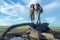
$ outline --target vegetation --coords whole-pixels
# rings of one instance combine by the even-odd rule
[[[50,26],[51,29],[59,29],[60,31],[60,26]]]
[[[48,26],[52,29],[60,29],[60,26]],[[19,28],[24,29],[31,28],[28,26],[24,26],[20,27],[16,27]],[[10,26],[0,26],[0,28],[8,28]]]
[[[20,29],[24,28],[23,29],[31,28],[28,26],[21,26],[23,27],[16,27],[18,28],[22,28]],[[0,28],[8,28],[10,26],[0,26]]]
[[[8,28],[10,26],[0,26],[0,28]]]

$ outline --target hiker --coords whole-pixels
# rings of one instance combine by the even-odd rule
[[[34,4],[31,4],[30,7],[30,12],[31,22],[34,23],[34,13],[35,7],[34,9]]]
[[[38,18],[37,23],[41,24],[40,18],[40,14],[44,11],[43,10],[39,3],[36,3],[36,9]]]

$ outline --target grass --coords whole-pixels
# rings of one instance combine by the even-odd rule
[[[0,26],[0,28],[8,28],[10,26]]]
[[[52,29],[60,29],[60,26],[48,26]],[[24,29],[31,28],[28,26],[24,26],[20,27],[16,27],[19,28]],[[0,28],[8,28],[10,26],[0,26]]]
[[[60,26],[50,26],[51,29],[60,29]]]
[[[30,28],[30,26],[24,26],[20,27],[18,27],[16,28],[26,29]]]
[[[19,28],[24,29],[31,28],[28,26],[24,26],[20,27],[16,27]],[[0,28],[9,28],[9,26],[0,26]]]

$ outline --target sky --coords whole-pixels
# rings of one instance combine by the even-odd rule
[[[29,11],[29,7],[31,4],[35,4],[34,5],[38,2],[41,6],[43,8],[43,12],[40,17],[41,17],[41,22],[43,23],[47,22],[45,23],[49,23],[49,26],[60,26],[60,0],[0,0],[0,26],[5,26],[9,25],[10,26],[11,25],[24,23],[31,22],[30,19]],[[37,20],[37,15],[35,10],[35,24]]]

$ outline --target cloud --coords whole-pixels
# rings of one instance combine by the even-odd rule
[[[3,26],[1,25],[5,26],[6,24],[6,26],[10,24],[10,23],[7,21],[11,19],[6,19],[0,18],[0,26]]]
[[[28,20],[29,16],[28,18],[29,14],[28,16],[29,12],[29,8],[27,7],[31,6],[29,5],[33,3],[34,4],[38,2],[40,2],[40,0],[23,0],[26,2],[23,2],[27,4],[25,5],[23,5],[19,2],[15,3],[11,1],[13,0],[9,0],[9,2],[12,4],[9,4],[3,0],[2,0],[0,6],[1,4],[0,8],[0,12],[7,15],[10,15],[3,18],[0,18],[0,25],[10,25],[17,24],[21,23],[30,22],[29,18]],[[53,9],[60,5],[57,1],[54,1],[54,2],[44,5],[43,9],[45,12],[46,14],[46,10],[49,11],[50,11],[50,8],[52,10]],[[56,21],[56,18],[54,17],[48,17],[44,19],[46,20],[46,22],[52,23]],[[48,13],[49,13],[49,12],[48,11]]]
[[[18,13],[23,13],[25,10],[24,6],[23,6],[19,3],[12,5],[6,5],[7,3],[3,1],[4,4],[2,8],[1,6],[0,12],[1,12],[8,15],[15,16],[20,14]]]
[[[24,12],[28,12],[29,11],[25,8],[27,7],[23,5],[19,3],[20,2],[15,3],[10,0],[8,0],[12,3],[10,4],[9,4],[3,0],[1,4],[2,7],[0,7],[0,12],[1,12],[7,15],[14,16],[20,16],[22,14],[28,14]],[[30,0],[32,1],[28,0],[30,2],[26,4],[28,5],[26,6],[30,6],[31,3],[35,3],[34,4],[37,2],[39,1],[37,0]],[[26,0],[24,1],[28,2]]]
[[[16,20],[20,20],[24,21],[25,20],[21,17],[20,17]]]
[[[54,17],[49,17],[45,18],[46,22],[50,23],[54,23],[56,20],[56,18]]]
[[[1,1],[2,3],[1,2],[0,12],[7,15],[10,15],[3,18],[0,18],[0,25],[10,25],[17,24],[25,22],[27,22],[27,20],[23,18],[24,17],[23,14],[24,15],[27,13],[26,10],[25,6],[21,4],[18,2],[19,3],[14,3],[10,0],[10,2],[13,4],[9,4],[3,0]],[[23,16],[22,18],[21,16]]]
[[[53,1],[55,2],[52,2],[48,4],[44,5],[43,9],[48,10],[54,9],[55,8],[59,6],[60,5],[58,1]]]
[[[29,0],[25,2],[27,2],[27,6],[28,8],[31,4],[35,4],[39,2],[39,0]]]
[[[13,19],[11,19],[11,16],[7,16],[9,17],[1,18],[0,19],[0,25],[7,26],[9,26],[15,24],[16,24],[24,23],[29,22],[22,17],[20,17]]]
[[[3,26],[8,24],[1,21],[3,20],[0,20],[0,26],[4,25]]]
[[[31,0],[29,4],[29,5],[34,4],[35,4],[39,1],[37,0]]]

